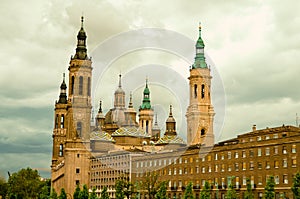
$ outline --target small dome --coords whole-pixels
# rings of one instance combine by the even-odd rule
[[[112,137],[117,136],[124,136],[141,137],[150,137],[147,133],[140,128],[135,126],[131,126],[127,127],[122,127],[115,131],[112,135]]]
[[[182,138],[176,135],[164,135],[163,137],[158,140],[156,144],[158,145],[165,144],[179,144],[184,145],[186,144]]]
[[[93,131],[92,133],[91,131],[90,138],[92,140],[107,141],[111,142],[115,142],[115,141],[111,136],[111,135],[103,131]]]

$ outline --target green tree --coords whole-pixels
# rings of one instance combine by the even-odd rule
[[[160,182],[158,180],[158,176],[157,174],[152,172],[147,172],[145,176],[143,181],[142,182],[141,187],[146,190],[149,197],[149,199],[154,199],[156,194],[159,187]]]
[[[42,199],[48,199],[50,198],[51,184],[51,180],[49,179],[45,181],[44,181],[41,183],[39,197],[37,198]]]
[[[8,184],[5,179],[4,177],[0,176],[0,196],[4,199],[6,198],[8,191]]]
[[[116,194],[116,199],[124,199],[125,196],[123,190],[123,181],[121,180],[117,180],[115,184]]]
[[[167,199],[167,192],[166,194],[167,190],[167,183],[168,182],[165,181],[161,182],[158,190],[158,191],[155,196],[155,199]]]
[[[87,185],[83,185],[83,190],[80,192],[79,197],[81,199],[88,199],[89,198],[89,194],[88,190]]]
[[[76,187],[75,191],[73,195],[73,199],[80,199],[79,195],[80,195],[81,192],[79,184],[77,184]]]
[[[96,188],[94,187],[93,186],[92,191],[89,196],[89,199],[98,199],[97,195],[95,191],[96,191]]]
[[[67,199],[67,196],[64,188],[62,188],[61,191],[59,198],[60,199]]]
[[[183,198],[186,199],[194,199],[193,186],[192,182],[189,182],[185,190]]]
[[[293,179],[293,184],[291,189],[294,195],[294,198],[296,199],[300,199],[300,173],[298,172]]]
[[[247,178],[246,181],[246,187],[247,189],[244,194],[244,199],[253,199],[254,197],[252,190],[252,187],[251,182],[249,178]]]
[[[57,193],[56,193],[55,189],[52,189],[50,196],[50,199],[58,199]]]
[[[265,187],[264,198],[267,199],[271,199],[275,198],[275,184],[274,177],[272,176],[270,176],[267,181],[267,183]]]
[[[8,193],[12,196],[14,195],[15,197],[25,199],[29,198],[32,199],[36,198],[39,196],[40,188],[41,183],[39,174],[38,174],[37,170],[32,170],[32,169],[28,167],[27,169],[21,169],[21,170],[17,172],[12,174],[9,178],[8,183]]]
[[[231,180],[230,184],[228,185],[228,189],[225,196],[226,199],[237,199],[237,195],[235,190],[233,186],[233,184],[234,176]]]
[[[209,182],[205,181],[205,183],[202,190],[201,189],[200,195],[200,199],[210,199],[211,195],[211,188]]]
[[[107,187],[105,185],[103,189],[101,192],[101,194],[100,199],[109,199],[109,195],[107,191]]]

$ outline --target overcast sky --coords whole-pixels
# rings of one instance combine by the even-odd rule
[[[300,19],[299,15],[300,1],[261,0],[251,1],[244,0],[210,1],[192,0],[188,1],[170,0],[146,0],[74,1],[32,1],[21,1],[1,0],[0,57],[1,61],[0,84],[0,127],[0,172],[6,176],[8,171],[13,172],[27,166],[40,169],[43,176],[49,177],[51,158],[54,101],[58,99],[62,73],[66,72],[70,58],[74,53],[76,45],[76,36],[80,27],[80,18],[82,14],[86,17],[84,26],[88,36],[88,51],[97,59],[93,53],[105,41],[118,34],[143,28],[161,28],[181,34],[193,41],[197,39],[198,22],[201,21],[203,29],[202,34],[206,47],[206,52],[222,80],[225,91],[226,100],[224,125],[218,136],[219,140],[231,138],[251,130],[253,124],[260,128],[288,125],[295,125],[297,111],[300,115],[300,94],[298,86],[300,82],[300,68],[298,60],[300,56]],[[172,57],[167,53],[149,52],[145,50],[130,55],[126,58],[117,60],[113,63],[125,64],[126,60],[141,59],[148,52],[158,64],[169,65],[173,63],[181,65],[181,59]],[[137,97],[142,90],[142,84],[136,87],[126,89],[127,94],[132,88]],[[116,68],[111,78],[113,82],[118,80],[114,76],[121,70],[126,72],[127,67]],[[176,71],[186,71],[182,76],[188,75],[188,63],[183,61],[183,68]],[[112,101],[106,100],[105,109],[109,109]],[[166,109],[156,106],[165,113],[159,116],[167,115]],[[163,126],[165,118],[161,118],[159,122]],[[111,82],[108,87],[116,88]],[[173,73],[168,78],[176,77]],[[140,104],[135,103],[135,108]]]

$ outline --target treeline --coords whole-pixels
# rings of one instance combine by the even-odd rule
[[[53,188],[51,191],[51,180],[42,180],[37,171],[30,168],[26,168],[10,175],[8,180],[6,181],[4,177],[0,177],[0,198],[5,199],[66,199],[68,198],[79,199],[110,199],[106,186],[103,187],[99,198],[97,196],[95,187],[90,194],[87,186],[83,185],[81,190],[78,184],[73,194],[67,194],[63,187],[58,193]],[[147,173],[141,182],[134,184],[130,182],[128,177],[121,176],[119,180],[116,181],[115,188],[116,190],[115,195],[116,199],[121,199],[128,198],[136,199],[140,198],[140,191],[142,190],[143,194],[146,194],[148,199],[167,199],[167,181],[158,181],[158,176],[153,173]],[[267,180],[264,193],[264,199],[275,199],[275,184],[274,177],[270,176]],[[300,199],[300,173],[297,173],[294,177],[291,189],[294,194],[294,199]],[[212,194],[211,185],[206,181],[200,192],[200,199],[210,199]],[[228,199],[235,199],[238,197],[235,189],[233,185],[234,183],[234,176],[228,186],[225,198]],[[250,179],[246,179],[246,190],[243,195],[243,199],[253,199],[254,197],[251,184]],[[184,199],[195,199],[192,182],[189,182],[182,197]]]

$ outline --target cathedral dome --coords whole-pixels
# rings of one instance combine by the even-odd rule
[[[159,139],[156,143],[156,145],[174,144],[186,145],[184,144],[186,144],[182,138],[176,135],[164,135],[163,137]]]
[[[104,131],[98,131],[100,130],[91,132],[90,137],[91,140],[103,141],[110,142],[115,142],[115,140],[110,136],[112,135],[110,135]]]
[[[115,131],[112,135],[112,137],[117,136],[123,136],[140,137],[150,137],[147,133],[140,128],[136,126],[130,126],[126,127],[122,127]]]

